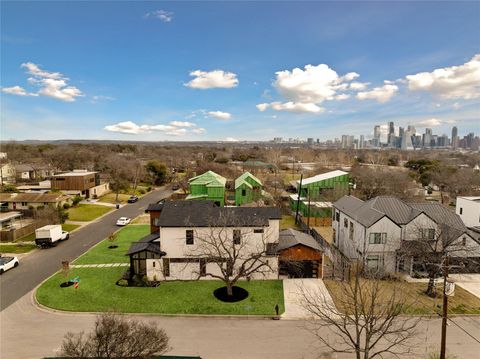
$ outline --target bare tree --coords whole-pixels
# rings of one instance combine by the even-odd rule
[[[146,323],[128,319],[113,313],[105,313],[97,316],[93,332],[86,334],[82,332],[75,334],[70,332],[66,334],[61,349],[60,356],[74,358],[151,358],[155,355],[162,354],[169,350],[169,338],[163,329],[158,328],[156,324]]]
[[[382,358],[386,355],[396,356],[411,354],[412,340],[415,336],[415,328],[420,318],[406,317],[401,315],[406,312],[413,300],[403,295],[401,282],[389,282],[387,286],[377,275],[370,273],[369,279],[361,276],[363,269],[361,264],[357,264],[350,281],[342,282],[337,282],[339,288],[336,297],[336,305],[331,301],[330,297],[322,293],[309,291],[303,288],[301,290],[302,306],[311,314],[312,318],[308,323],[307,328],[315,334],[322,345],[336,353],[343,353],[354,354],[356,358],[370,359],[378,357]],[[329,328],[331,334],[326,336],[324,331],[325,325]]]
[[[435,279],[441,276],[442,270],[442,264],[446,257],[460,258],[464,258],[464,264],[469,261],[469,257],[475,257],[474,252],[479,253],[479,244],[474,241],[460,229],[455,227],[447,222],[442,223],[438,223],[434,226],[429,226],[424,223],[417,223],[407,234],[408,238],[402,242],[399,252],[406,262],[413,261],[412,266],[414,271],[425,271],[429,279],[426,294],[431,297],[435,297]],[[452,263],[459,264],[454,259]]]
[[[262,233],[255,233],[258,229],[247,227],[242,219],[234,217],[233,210],[221,214],[216,218],[211,218],[209,228],[195,230],[195,248],[192,248],[188,256],[192,258],[199,258],[201,266],[198,278],[205,277],[215,278],[223,281],[227,289],[227,295],[232,297],[234,285],[241,279],[248,279],[255,274],[264,275],[273,271],[273,259],[268,257],[271,246],[268,242],[269,234],[267,228],[261,229]],[[211,262],[215,266],[207,266]]]

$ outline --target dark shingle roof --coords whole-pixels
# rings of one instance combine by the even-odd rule
[[[137,253],[143,251],[147,251],[155,253],[161,256],[166,255],[166,252],[161,251],[159,242],[153,242],[159,238],[159,233],[153,233],[144,237],[138,241],[132,243],[127,253],[129,255]]]
[[[157,220],[156,224],[161,227],[208,227],[213,226],[248,227],[267,226],[269,219],[281,219],[281,214],[279,209],[274,207],[216,207],[213,201],[171,201],[165,203],[161,216]]]
[[[276,248],[277,252],[300,244],[311,248],[320,251],[323,249],[321,247],[311,235],[292,229],[287,229],[280,232],[279,237],[279,242]]]
[[[158,203],[153,203],[149,204],[146,210],[144,211],[147,213],[151,211],[161,211],[163,208],[165,202],[163,201],[162,201]]]

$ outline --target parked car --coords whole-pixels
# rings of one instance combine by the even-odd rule
[[[139,196],[133,195],[128,199],[128,203],[133,203],[137,202],[139,198],[137,197]]]
[[[127,217],[121,217],[117,220],[116,225],[119,226],[124,226],[130,223],[131,219]]]
[[[19,262],[17,257],[0,257],[0,274],[2,274],[6,271],[19,265]]]

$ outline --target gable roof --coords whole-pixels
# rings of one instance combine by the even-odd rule
[[[243,184],[247,185],[247,187],[252,188],[254,187],[247,181],[247,178],[249,178],[256,182],[259,185],[257,186],[262,186],[262,182],[256,177],[249,172],[245,172],[239,177],[235,180],[235,190]]]
[[[150,203],[146,209],[145,212],[147,213],[151,211],[161,211],[163,208],[165,202],[163,201],[161,201],[157,203]]]
[[[408,223],[422,213],[424,213],[438,224],[444,224],[461,232],[465,232],[466,228],[459,216],[449,209],[439,203],[407,203],[395,197],[389,196],[379,196],[365,202],[353,196],[344,196],[333,204],[333,206],[357,221],[366,227],[369,227],[385,216],[392,220],[396,225],[403,225]]]
[[[14,166],[16,171],[19,172],[29,172],[34,171],[34,169],[31,165],[25,164],[18,164]]]
[[[223,177],[214,172],[210,170],[200,175],[193,177],[188,180],[189,184],[201,185],[205,185],[208,187],[224,187],[226,183],[226,178]]]
[[[348,175],[348,173],[340,170],[335,170],[329,172],[310,177],[302,180],[302,186],[333,178],[345,175]],[[299,185],[301,181],[296,181],[297,185]]]
[[[170,201],[165,203],[162,213],[156,222],[159,227],[236,227],[258,227],[269,226],[269,219],[281,219],[281,214],[279,209],[274,207],[217,207],[213,201],[208,201],[198,200],[196,201]]]
[[[322,247],[320,245],[311,235],[292,229],[287,229],[280,232],[279,237],[279,242],[276,249],[278,251],[276,252],[293,247],[300,244],[319,251],[322,251]]]

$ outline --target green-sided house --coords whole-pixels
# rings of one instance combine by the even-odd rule
[[[237,206],[256,201],[262,198],[262,193],[263,185],[261,181],[256,177],[249,172],[246,172],[235,180],[235,202]]]
[[[190,194],[185,198],[188,200],[213,200],[216,204],[220,206],[224,206],[225,202],[225,189],[226,179],[223,177],[212,171],[208,171],[200,175],[189,179],[189,186]]]
[[[330,201],[334,201],[340,198],[344,195],[348,194],[349,184],[349,173],[339,170],[333,171],[317,175],[309,178],[303,179],[301,185],[299,180],[296,184],[300,197],[300,201],[298,201],[298,195],[292,195],[290,198],[290,207],[292,211],[296,211],[298,202],[299,211],[303,216],[320,217],[329,217],[331,212],[331,206],[326,205]],[[306,204],[310,198],[310,207]]]

